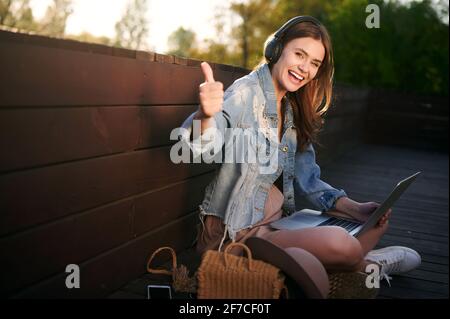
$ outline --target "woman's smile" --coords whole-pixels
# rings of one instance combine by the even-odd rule
[[[303,76],[296,72],[291,70],[288,70],[288,76],[289,78],[293,83],[297,85],[301,84],[301,83],[305,78]]]

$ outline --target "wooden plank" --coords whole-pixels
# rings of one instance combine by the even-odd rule
[[[427,240],[435,242],[445,243],[448,244],[449,240],[448,235],[446,236],[433,233],[425,233],[416,231],[412,231],[403,227],[400,227],[404,225],[396,226],[394,226],[390,225],[389,228],[388,233],[397,236],[412,238],[419,240]]]
[[[134,225],[133,230],[134,236],[138,236],[150,230],[176,219],[189,212],[197,210],[203,199],[205,189],[214,176],[214,172],[198,176],[173,186],[156,192],[152,192],[146,195],[136,198],[135,206]]]
[[[204,81],[202,73],[199,67],[187,66],[97,54],[31,45],[5,42],[0,42],[0,61],[9,61],[2,64],[2,71],[0,75],[0,97],[0,106],[68,106],[153,105],[198,104],[198,86]],[[228,83],[234,79],[233,72],[222,71],[218,75],[217,80]]]
[[[449,256],[445,256],[433,254],[429,252],[422,252],[421,256],[424,261],[437,264],[440,265],[446,265],[447,267],[447,272],[448,270],[449,260]]]
[[[125,292],[120,290],[112,294],[107,297],[109,299],[122,299],[120,300],[129,299],[145,299],[146,297],[128,292]]]
[[[213,174],[205,174],[160,190],[137,196],[94,210],[74,215],[57,222],[48,224],[16,235],[0,239],[0,260],[7,260],[6,264],[3,268],[6,276],[1,282],[5,290],[13,290],[51,275],[65,265],[72,263],[78,264],[118,245],[178,219],[195,210],[203,198],[203,192],[197,189],[205,186],[212,178]],[[29,264],[33,264],[33,270],[29,270]]]
[[[421,269],[424,270],[437,273],[444,274],[447,276],[447,280],[448,278],[448,265],[444,265],[430,262],[422,258]]]
[[[64,269],[69,264],[78,264],[103,252],[113,248],[129,240],[131,236],[130,221],[133,209],[132,200],[128,200],[111,205],[82,214],[78,214],[18,235],[0,239],[0,259],[2,263],[0,294],[5,294],[36,282],[53,275]]]
[[[381,290],[380,293],[381,296],[386,298],[405,299],[441,299],[448,298],[448,295],[436,293],[431,291],[426,291],[413,289],[409,287],[406,288],[402,287],[390,287],[392,288]]]
[[[369,114],[368,119],[368,131],[369,141],[377,143],[394,144],[407,145],[448,150],[448,134],[449,128],[448,115],[444,116],[434,116],[423,114],[411,114],[395,112],[384,112],[378,111]]]
[[[425,165],[431,161],[439,168],[443,168],[447,167],[448,171],[448,164],[445,160],[448,156],[448,154],[439,152],[429,152],[407,147],[397,147],[386,145],[366,145],[354,150],[352,153],[345,156],[339,161],[339,165],[346,163],[358,163],[360,164],[365,163],[369,166],[376,166],[374,167],[382,166],[386,167],[386,161],[389,160],[389,168],[394,168],[401,167],[405,165]],[[432,171],[436,171],[436,166],[427,166]]]
[[[159,247],[169,245],[180,251],[188,247],[192,241],[194,232],[186,232],[186,229],[194,229],[198,221],[197,212],[196,212],[146,234],[80,264],[80,289],[67,289],[65,285],[66,274],[63,268],[59,270],[58,274],[25,289],[13,293],[8,296],[14,299],[19,298],[60,299],[73,298],[103,298],[118,290],[128,282],[133,279],[145,273],[147,259],[150,253]]]
[[[344,129],[337,132],[329,132],[325,129],[319,136],[318,140],[319,144],[315,144],[316,158],[317,163],[321,166],[325,166],[329,163],[332,163],[333,161],[351,150],[357,145],[361,143],[360,137],[354,132],[359,130],[357,127],[353,129],[349,126]]]
[[[132,152],[51,166],[2,175],[0,177],[0,234],[4,235],[88,209],[95,207],[133,195],[152,190],[207,172],[214,170],[215,165],[197,164],[173,164],[170,159],[170,147],[164,147]]]
[[[448,105],[448,96],[436,96],[416,95],[410,92],[407,93],[391,92],[384,90],[376,89],[372,89],[369,94],[368,99],[371,110],[376,111],[378,110],[383,111],[393,111],[405,113],[428,114],[443,116],[448,116],[449,112]]]
[[[170,134],[173,129],[181,126],[188,116],[189,116],[198,109],[198,104],[194,105],[172,106],[163,106],[141,107],[141,115],[140,113],[141,121],[140,140],[138,146],[139,149],[157,146],[161,146],[175,143],[176,141],[170,140]]]
[[[354,114],[351,114],[344,116],[333,117],[325,120],[325,123],[323,129],[323,134],[327,134],[344,132],[352,128],[353,128],[353,132],[356,136],[362,134],[355,134],[355,132],[362,132],[362,128],[363,128],[362,124],[363,116],[358,113]]]
[[[124,56],[131,57],[137,57],[141,51],[128,50],[116,47],[112,47],[100,44],[97,44],[65,39],[64,40],[45,36],[24,34],[24,33],[9,32],[0,30],[0,41],[7,43],[26,44],[36,46],[40,46],[70,50],[80,51],[99,54]]]
[[[368,111],[367,100],[362,96],[356,99],[346,98],[341,98],[337,97],[333,102],[328,110],[324,116],[325,120],[334,118],[339,117],[344,117],[351,116],[360,115],[364,116],[364,122]],[[339,87],[334,90],[336,95],[346,94],[347,88],[339,88]]]
[[[380,292],[381,295],[393,297],[398,298],[441,298],[448,297],[448,285],[436,283],[410,278],[399,276],[395,276],[392,281],[391,287],[387,286],[383,281]]]
[[[25,109],[19,108],[0,110],[0,149],[6,150],[0,160],[0,173],[15,170],[118,153],[157,146],[169,145],[175,142],[170,140],[170,133],[173,128],[179,127],[186,118],[197,109],[196,105],[186,106],[165,106],[143,107],[130,106],[124,107],[85,107],[63,108],[45,108]]]
[[[387,196],[389,193],[400,180],[412,174],[413,170],[409,170],[408,174],[401,176],[393,176],[388,179],[387,178],[372,176],[367,176],[354,174],[352,179],[349,179],[347,175],[343,172],[337,173],[333,173],[333,178],[326,177],[330,180],[338,181],[348,189],[357,190],[362,193],[371,193],[377,196]],[[427,200],[427,196],[433,199],[440,198],[445,199],[446,195],[445,194],[445,190],[437,185],[431,185],[427,188],[427,184],[421,182],[421,175],[416,181],[405,193],[405,198],[410,198],[410,200],[419,194],[423,196],[425,201]]]
[[[15,169],[31,167],[128,151],[173,143],[169,138],[171,129],[180,126],[186,117],[196,110],[197,106],[157,106],[153,107],[98,107],[35,109],[12,109],[4,110],[0,119],[0,147],[10,150],[0,159],[0,172]],[[332,120],[326,126],[322,137],[328,146],[339,137],[336,131],[351,128],[350,121],[343,118],[337,118]]]
[[[387,233],[381,238],[379,244],[385,246],[406,246],[418,251],[420,253],[423,251],[436,254],[443,256],[448,256],[448,244],[444,244],[427,241],[422,241],[418,242],[417,240],[410,238],[403,237],[393,236]]]
[[[406,273],[401,276],[408,278],[412,278],[424,280],[448,285],[449,281],[448,277],[448,273],[437,273],[433,271],[429,271],[421,269],[420,265],[419,268],[407,273]]]

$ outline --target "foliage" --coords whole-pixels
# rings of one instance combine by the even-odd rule
[[[319,19],[327,27],[332,39],[335,57],[336,81],[356,85],[378,87],[429,94],[448,95],[448,58],[449,54],[448,25],[448,1],[439,0],[436,4],[428,0],[405,3],[393,0],[248,0],[244,2],[231,2],[229,12],[239,20],[232,28],[227,42],[223,44],[212,41],[208,49],[198,51],[195,57],[222,63],[228,63],[250,68],[254,67],[262,58],[262,50],[266,38],[290,18],[299,15],[311,15]],[[365,8],[370,4],[376,4],[380,9],[380,28],[367,29],[365,22],[368,15]],[[221,48],[221,56],[216,52]]]
[[[0,0],[0,25],[9,27],[24,31],[36,31],[37,27],[37,24],[34,19],[32,11],[30,7],[30,0]]]
[[[53,0],[53,4],[48,7],[38,29],[40,34],[57,37],[63,37],[65,33],[66,22],[68,18],[73,12],[72,5],[72,0]]]
[[[129,0],[129,1],[124,14],[120,20],[115,24],[116,34],[115,45],[118,46],[130,49],[144,49],[147,47],[146,40],[149,31],[148,28],[148,22],[146,17],[148,4],[146,0]]]
[[[187,57],[190,56],[191,51],[195,44],[195,40],[196,36],[194,32],[190,30],[180,27],[170,35],[168,39],[169,49],[168,54],[172,54],[174,55]]]

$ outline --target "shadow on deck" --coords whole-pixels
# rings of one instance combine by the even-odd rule
[[[448,298],[449,242],[448,237],[449,226],[448,221],[449,167],[448,154],[439,153],[396,147],[364,144],[358,147],[351,152],[322,168],[322,178],[335,187],[345,189],[349,196],[358,201],[382,201],[397,182],[417,171],[422,171],[421,175],[394,206],[389,229],[379,244],[377,248],[396,245],[406,246],[418,251],[422,257],[422,263],[419,268],[409,273],[393,277],[390,287],[383,281],[378,298]],[[146,284],[155,283],[155,277],[147,273],[108,297],[113,298],[146,298]],[[190,269],[195,269],[199,262],[188,249],[180,254],[178,262],[188,264]]]

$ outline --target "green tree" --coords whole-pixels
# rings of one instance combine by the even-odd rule
[[[37,27],[37,23],[34,19],[32,11],[30,7],[30,0],[0,0],[0,25],[15,28],[20,31],[36,31]]]
[[[262,49],[264,41],[268,35],[267,29],[271,24],[271,15],[275,1],[269,0],[249,0],[246,2],[232,2],[230,6],[230,11],[239,18],[240,23],[232,28],[232,37],[238,41],[238,50],[241,55],[241,61],[240,65],[247,68],[256,64],[262,55]]]
[[[402,4],[396,1],[370,0],[347,0],[333,10],[329,12],[326,24],[333,40],[335,54],[336,74],[336,81],[360,85],[389,88],[406,91],[413,91],[421,93],[448,94],[448,27],[441,19],[430,1],[412,2],[407,5]],[[366,14],[365,9],[369,3],[377,4],[380,8],[380,28],[367,29],[365,25]]]
[[[391,88],[400,90],[424,93],[448,94],[448,1],[412,1],[408,3],[392,0],[304,0],[300,1],[286,0],[249,0],[244,2],[230,4],[230,11],[240,18],[239,23],[235,25],[230,36],[237,44],[235,51],[241,54],[240,65],[247,67],[255,65],[261,57],[264,40],[290,18],[299,15],[311,15],[322,21],[329,31],[332,39],[335,55],[336,81],[357,85]],[[368,29],[364,23],[369,13],[365,11],[368,4],[379,5],[381,18],[381,29]]]
[[[186,57],[190,56],[192,50],[195,46],[196,36],[194,32],[190,30],[180,27],[169,36],[168,41],[169,51],[166,53]]]
[[[92,43],[94,43],[106,45],[111,45],[113,44],[113,40],[105,36],[95,36],[87,32],[82,32],[82,33],[78,35],[74,35],[70,34],[65,37],[66,38],[83,42]]]
[[[39,33],[50,36],[59,37],[63,37],[65,33],[66,22],[69,16],[73,13],[72,4],[72,0],[53,0],[53,3],[48,7],[44,16],[40,24]]]
[[[146,0],[129,0],[124,14],[120,20],[115,24],[116,34],[115,45],[131,49],[144,49],[147,47],[146,40],[148,33],[148,21],[146,17],[148,4]]]
[[[193,45],[191,47],[189,51],[189,57],[200,60],[205,60],[213,62],[240,66],[242,61],[237,42],[226,31],[226,22],[230,20],[232,14],[228,6],[221,5],[216,8],[216,12],[214,16],[214,27],[216,32],[214,39],[203,40],[200,47],[198,41]]]

